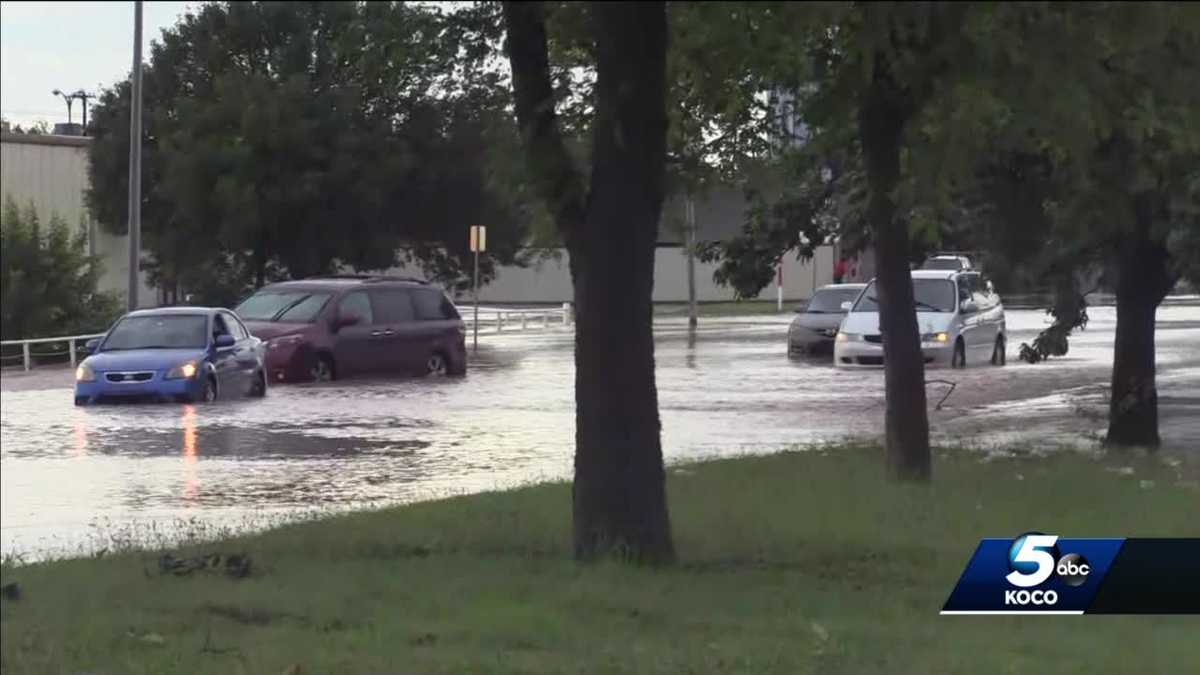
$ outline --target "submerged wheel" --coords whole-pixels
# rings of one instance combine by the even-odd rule
[[[991,364],[997,366],[1002,366],[1006,365],[1006,342],[1003,335],[999,335],[996,340],[992,357],[991,358]]]
[[[428,357],[426,365],[426,375],[442,376],[447,374],[447,365],[445,357],[439,352],[434,352]]]
[[[216,400],[218,395],[216,384],[212,377],[206,377],[201,395],[201,401],[205,403],[210,403]]]
[[[325,354],[321,354],[316,357],[310,370],[310,377],[315,382],[327,382],[336,379],[336,372],[334,363],[331,357]]]
[[[966,368],[966,358],[965,345],[963,341],[960,339],[956,342],[952,358],[951,366],[954,368]]]
[[[267,389],[266,372],[260,371],[256,376],[256,378],[250,390],[250,396],[253,397],[260,398],[265,397]]]

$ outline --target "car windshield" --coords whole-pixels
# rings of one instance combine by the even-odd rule
[[[954,285],[951,281],[942,279],[913,279],[914,301],[917,312],[953,312],[956,304],[955,291]],[[868,286],[862,296],[851,311],[855,313],[866,312],[878,312],[878,306],[876,292],[876,284],[873,280]]]
[[[112,330],[101,347],[101,351],[151,349],[203,348],[207,346],[206,319],[205,315],[158,315],[127,317],[121,320]]]
[[[815,293],[806,310],[807,313],[842,313],[841,304],[844,302],[853,301],[862,288],[836,288],[820,289]]]
[[[958,270],[965,267],[959,258],[933,258],[925,261],[921,269],[934,270]]]
[[[289,292],[260,292],[242,302],[234,311],[245,321],[269,321],[303,323],[311,323],[323,308],[330,297],[328,293],[315,293],[304,291],[291,291]]]

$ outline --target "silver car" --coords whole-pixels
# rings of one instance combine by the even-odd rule
[[[838,284],[823,286],[816,291],[807,306],[800,309],[789,327],[788,340],[788,354],[831,354],[839,326],[846,313],[843,303],[852,303],[867,285],[860,283]]]

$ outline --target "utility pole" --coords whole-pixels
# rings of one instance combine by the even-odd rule
[[[141,184],[142,90],[142,28],[143,6],[142,0],[135,0],[134,46],[133,53],[130,130],[128,210],[129,266],[127,306],[129,311],[137,310],[139,303],[140,276]]]
[[[96,95],[86,92],[81,89],[70,95],[74,98],[80,99],[82,103],[82,120],[83,134],[86,135],[87,131],[87,114],[88,100],[96,97]]]
[[[685,224],[686,232],[685,241],[687,260],[688,304],[689,327],[694,328],[698,325],[698,317],[695,276],[695,261],[696,229],[694,203],[689,191],[685,204]]]

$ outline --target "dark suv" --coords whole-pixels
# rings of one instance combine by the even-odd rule
[[[442,291],[419,279],[372,276],[345,276],[283,282],[266,286],[244,301],[235,309],[253,335],[267,342],[266,367],[272,381],[328,380],[355,374],[397,373],[463,375],[466,371],[465,327],[452,302]]]

